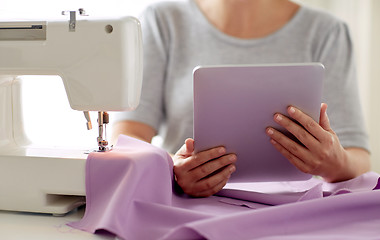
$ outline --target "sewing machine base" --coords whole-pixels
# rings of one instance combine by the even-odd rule
[[[42,213],[50,213],[57,216],[63,215],[80,206],[85,203],[85,164],[87,156],[85,150],[29,148],[24,148],[5,154],[1,152],[0,157],[0,196],[0,210]]]

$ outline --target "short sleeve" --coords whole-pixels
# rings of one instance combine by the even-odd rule
[[[323,101],[328,104],[328,114],[331,126],[338,136],[343,147],[356,147],[363,148],[369,151],[369,144],[364,121],[359,95],[352,42],[348,28],[345,23],[339,21],[332,25],[330,31],[328,31],[323,41],[319,43],[316,53],[316,61],[322,62],[325,67],[324,97]]]

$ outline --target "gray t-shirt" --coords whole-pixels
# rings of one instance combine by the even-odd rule
[[[291,20],[279,30],[263,38],[251,39],[239,39],[225,34],[213,26],[205,17],[193,0],[157,3],[147,8],[140,19],[142,28],[144,47],[144,70],[142,95],[139,107],[135,111],[118,114],[117,120],[132,120],[142,122],[151,126],[164,138],[163,148],[170,152],[175,153],[183,144],[185,139],[193,136],[193,109],[192,70],[199,65],[239,64],[288,63],[315,62],[322,62],[326,69],[323,101],[329,105],[328,114],[332,128],[338,135],[342,145],[346,147],[359,147],[368,149],[368,140],[364,125],[358,93],[352,44],[346,24],[328,14],[317,10],[302,6]]]

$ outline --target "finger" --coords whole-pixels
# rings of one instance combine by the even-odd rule
[[[190,138],[188,138],[185,140],[186,152],[189,154],[193,153],[194,149],[194,140]]]
[[[320,118],[319,123],[321,127],[327,131],[331,131],[331,129],[329,119],[327,113],[327,109],[328,105],[326,103],[322,103],[321,105]]]
[[[179,150],[174,154],[176,155],[186,157],[190,156],[190,154],[187,154],[187,149],[186,144],[187,143],[183,144]]]
[[[176,155],[187,156],[191,155],[194,150],[194,140],[190,138],[189,138],[185,140],[185,144],[183,145],[182,146],[176,153]]]
[[[275,148],[287,159],[288,159],[290,163],[291,163],[297,168],[301,171],[305,173],[310,173],[311,170],[309,166],[301,159],[296,156],[290,152],[284,147],[273,139],[270,140],[272,141],[270,141]]]
[[[317,139],[320,141],[325,137],[325,132],[323,128],[315,121],[311,117],[304,113],[300,110],[292,106],[288,107],[288,113],[292,118],[298,122],[312,135]]]
[[[215,159],[222,156],[226,153],[226,149],[223,147],[216,147],[218,148],[213,148],[196,154],[191,156],[184,161],[183,161],[182,165],[182,169],[185,171],[189,171],[213,159]]]
[[[182,145],[180,149],[174,154],[176,155],[185,155],[186,151],[186,145],[184,145],[186,144]]]
[[[193,189],[194,193],[193,196],[205,197],[210,196],[221,190],[225,185],[229,179],[232,173],[236,170],[236,166],[232,164],[231,164],[222,169],[220,172],[207,178],[205,178],[198,182]]]
[[[195,168],[190,171],[194,181],[197,181],[208,176],[229,165],[236,162],[237,158],[235,154],[229,154],[207,162]]]
[[[272,138],[270,139],[275,141],[271,144],[276,143],[280,144],[282,148],[280,149],[282,154],[290,160],[289,158],[293,158],[289,155],[293,155],[299,159],[303,161],[306,161],[303,159],[307,159],[309,152],[306,148],[295,142],[286,136],[282,133],[272,128],[268,128],[267,130],[267,134]],[[284,150],[285,148],[286,152]]]
[[[226,184],[228,180],[228,178],[224,180],[223,181],[216,185],[212,188],[205,191],[195,193],[193,196],[198,197],[208,197],[213,195],[221,190]]]
[[[274,119],[277,123],[286,129],[292,134],[304,145],[309,149],[314,150],[318,148],[319,142],[316,138],[303,128],[303,127],[296,123],[292,120],[285,116],[279,113],[275,114]]]

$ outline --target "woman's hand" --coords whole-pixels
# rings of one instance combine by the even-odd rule
[[[234,163],[236,162],[237,158],[235,154],[226,154],[226,149],[223,147],[218,147],[195,154],[194,151],[194,139],[186,139],[185,143],[177,153],[173,156],[174,166],[174,172],[176,180],[178,184],[186,194],[196,197],[207,197],[212,195],[219,191],[224,187],[231,175],[236,169]]]
[[[327,104],[322,103],[321,107],[319,124],[310,117],[298,109],[292,106],[287,109],[288,115],[300,124],[298,124],[284,115],[277,113],[274,116],[274,120],[280,125],[286,129],[298,139],[302,144],[297,143],[272,127],[266,129],[267,135],[271,137],[271,142],[278,151],[282,153],[290,162],[303,172],[321,176],[327,181],[332,182],[340,181],[349,179],[356,176],[350,167],[348,153],[341,145],[337,136],[330,126],[329,120],[326,112],[327,108]]]

